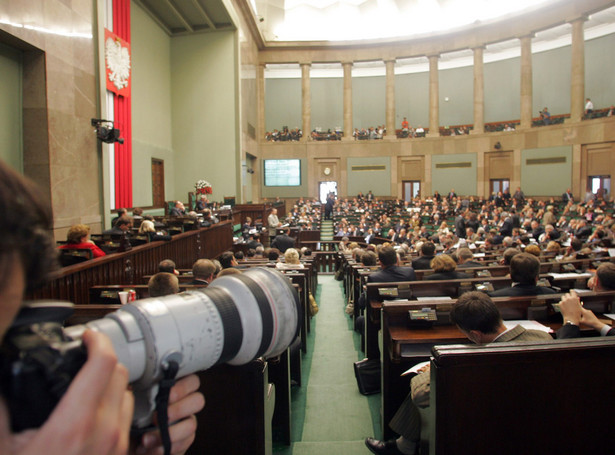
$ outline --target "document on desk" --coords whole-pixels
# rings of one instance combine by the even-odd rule
[[[419,373],[419,370],[421,370],[430,364],[430,361],[425,361],[417,364],[413,366],[409,369],[403,372],[400,376],[405,376],[412,373],[417,374]]]
[[[417,297],[417,301],[427,301],[436,303],[439,302],[443,302],[450,301],[454,300],[451,297],[447,296],[432,296],[430,297]]]
[[[554,278],[554,280],[563,279],[574,279],[589,278],[593,276],[593,274],[588,272],[582,273],[571,272],[569,273],[554,273],[552,272],[548,274]]]
[[[518,325],[520,325],[526,329],[538,330],[543,331],[547,333],[551,333],[554,331],[550,328],[536,321],[532,320],[505,320],[504,323],[508,331]]]

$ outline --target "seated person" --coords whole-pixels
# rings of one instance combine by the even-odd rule
[[[105,253],[89,238],[90,234],[90,227],[83,224],[72,225],[67,234],[67,244],[60,246],[59,249],[88,249],[92,251],[93,258],[105,256]]]
[[[9,427],[11,417],[5,401],[0,399],[0,439],[4,453],[21,454],[71,454],[76,455],[128,453],[130,441],[130,426],[133,414],[134,396],[128,389],[128,371],[118,361],[109,338],[102,333],[86,329],[82,338],[88,353],[87,360],[48,419],[37,429],[14,434]],[[56,253],[52,238],[48,234],[53,228],[50,208],[41,202],[41,190],[0,161],[0,210],[3,215],[0,219],[0,277],[0,340],[20,309],[24,293],[33,291],[45,283],[54,269]],[[168,413],[173,424],[170,428],[172,443],[171,454],[184,453],[195,438],[196,420],[194,414],[204,407],[204,397],[197,391],[199,387],[199,376],[191,375],[180,379],[171,391]],[[136,453],[163,453],[158,432],[147,432],[134,442]]]
[[[578,295],[573,291],[563,296],[560,302],[560,308],[564,325],[557,331],[557,338],[575,338],[581,336],[580,327],[580,323],[593,328],[599,332],[603,336],[615,336],[615,329],[599,320],[591,310],[583,308],[582,303]],[[599,266],[594,277],[588,281],[588,287],[595,292],[608,291],[615,290],[615,264],[611,263],[604,263]]]
[[[216,267],[212,261],[207,259],[198,259],[193,265],[192,271],[193,275],[193,280],[188,284],[195,285],[201,285],[206,288],[213,280],[216,273]]]
[[[294,247],[295,243],[295,238],[290,237],[290,228],[286,228],[283,233],[275,237],[272,243],[272,247],[279,249],[282,254],[288,249]]]
[[[486,265],[474,260],[474,256],[472,252],[469,248],[463,247],[465,248],[459,248],[455,254],[458,259],[458,268],[482,267]]]
[[[214,224],[220,223],[219,222],[219,221],[216,217],[212,215],[212,213],[210,209],[204,209],[202,212],[203,216],[201,222],[201,226],[204,227],[208,227]]]
[[[424,277],[424,280],[445,280],[468,279],[473,277],[470,274],[456,271],[457,265],[454,259],[449,254],[439,254],[431,262],[431,267],[434,271],[434,273]]]
[[[493,297],[510,296],[521,296],[547,294],[553,294],[558,293],[550,287],[538,286],[537,284],[540,268],[540,263],[538,258],[532,254],[524,253],[518,253],[511,258],[510,263],[510,273],[513,283],[511,287],[490,292],[489,295]]]
[[[164,259],[159,263],[158,268],[159,272],[164,272],[171,273],[175,275],[179,275],[179,271],[176,269],[176,265],[175,262],[170,259]]]
[[[202,194],[196,203],[196,212],[200,212],[208,208],[209,202],[206,195]]]
[[[415,270],[419,270],[430,269],[431,263],[435,256],[435,252],[436,248],[434,243],[427,241],[422,244],[419,252],[420,256],[412,261],[412,266]]]
[[[519,325],[507,330],[503,322],[500,312],[489,296],[481,292],[473,291],[462,294],[452,307],[451,314],[451,319],[466,336],[473,342],[477,344],[488,344],[494,342],[529,341],[552,341],[552,337],[548,333],[535,330],[527,330]],[[430,369],[428,365],[411,380],[411,392],[406,398],[388,425],[401,437],[387,441],[380,441],[373,438],[367,438],[364,443],[372,453],[387,455],[411,455],[417,453],[420,438],[421,420],[419,411],[417,407],[427,407],[430,403]]]
[[[227,268],[222,270],[216,275],[216,279],[224,276],[231,275],[240,274],[242,273],[241,270],[234,268]]]
[[[186,211],[184,205],[181,201],[175,201],[174,206],[169,212],[169,216],[182,216],[186,215]]]
[[[373,273],[369,275],[367,281],[370,282],[385,282],[408,281],[416,281],[416,275],[412,267],[402,267],[398,265],[398,257],[394,248],[390,246],[383,246],[378,253],[378,257],[382,270]]]
[[[113,227],[104,231],[103,230],[103,235],[117,235],[115,236],[123,235],[130,236],[130,230],[132,226],[132,220],[129,216],[124,216],[117,219]]]
[[[226,251],[220,255],[220,256],[219,260],[223,270],[224,269],[234,267],[238,265],[237,261],[232,251]]]
[[[300,268],[304,268],[304,265],[300,261],[299,252],[294,248],[288,248],[284,254],[285,262],[280,262],[276,263],[276,269]]]
[[[145,220],[141,224],[138,231],[139,235],[147,235],[150,241],[169,241],[173,238],[171,236],[163,233],[161,234],[156,231],[153,221]]]
[[[159,272],[151,277],[148,282],[148,289],[149,297],[160,297],[168,295],[177,294],[179,291],[179,282],[177,276],[171,273],[163,272]]]

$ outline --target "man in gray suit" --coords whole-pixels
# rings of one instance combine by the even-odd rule
[[[548,333],[535,330],[527,330],[519,325],[507,330],[503,322],[500,312],[489,296],[481,292],[476,291],[464,293],[453,306],[451,312],[451,319],[470,340],[477,344],[488,344],[494,342],[527,341],[553,341],[552,337]],[[411,455],[417,453],[420,437],[421,420],[418,407],[429,407],[430,377],[429,364],[411,380],[411,390],[389,424],[392,430],[401,435],[398,439],[386,441],[380,441],[373,438],[367,438],[364,443],[372,453],[383,455]]]

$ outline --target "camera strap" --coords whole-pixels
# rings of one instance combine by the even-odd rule
[[[171,443],[169,431],[169,427],[168,410],[170,390],[176,383],[175,379],[179,369],[179,364],[174,361],[169,361],[167,367],[162,370],[163,378],[158,385],[159,389],[155,400],[156,402],[156,409],[158,420],[158,425],[165,455],[170,455],[171,451]]]

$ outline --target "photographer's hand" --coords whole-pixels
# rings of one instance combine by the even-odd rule
[[[43,426],[36,430],[30,430],[17,434],[10,434],[6,409],[2,409],[0,433],[1,447],[11,454],[28,455],[122,455],[127,452],[129,445],[129,431],[133,413],[134,400],[132,394],[128,389],[128,372],[125,367],[117,363],[117,358],[110,341],[105,334],[90,331],[86,331],[83,336],[83,341],[88,351],[88,359],[71,384],[67,392]]]
[[[195,414],[202,410],[205,404],[204,396],[199,392],[200,381],[197,375],[193,374],[180,379],[172,388],[170,392],[168,414],[169,422],[176,422],[169,427],[170,436],[172,443],[171,453],[174,455],[179,455],[184,453],[194,441],[197,424]],[[158,431],[153,431],[145,434],[142,439],[141,444],[136,450],[136,455],[163,455],[163,450],[161,441]]]

